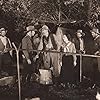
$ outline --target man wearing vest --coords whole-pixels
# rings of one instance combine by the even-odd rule
[[[11,60],[12,53],[11,48],[12,48],[11,43],[9,39],[9,38],[6,37],[7,30],[6,32],[5,28],[0,28],[0,74],[3,74],[1,73],[5,68],[5,66],[7,66],[11,65],[12,61]]]

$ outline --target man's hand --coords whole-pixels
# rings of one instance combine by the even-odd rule
[[[74,64],[74,68],[77,64],[75,60],[73,64]]]
[[[10,51],[9,51],[11,56],[13,56],[12,50]]]
[[[30,64],[32,63],[30,59],[27,59],[27,63]]]
[[[38,57],[39,59],[39,56],[37,54],[33,59],[34,63]]]
[[[96,50],[95,55],[99,55],[100,53],[98,50],[97,52]]]
[[[8,52],[8,48],[5,48],[4,51],[4,53]]]

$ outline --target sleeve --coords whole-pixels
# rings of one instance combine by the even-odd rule
[[[29,59],[29,54],[27,50],[26,51],[27,47],[27,39],[23,38],[25,39],[22,39],[22,49],[24,49],[26,50],[23,50],[23,54],[24,54],[26,59]]]
[[[43,38],[41,38],[38,48],[38,50],[42,50],[43,48],[43,40],[42,42]]]
[[[8,42],[11,49],[12,47],[11,42],[9,38],[8,37]]]
[[[13,53],[11,42],[9,38],[8,39],[8,40],[10,51],[9,50],[11,57],[12,55],[12,51]]]

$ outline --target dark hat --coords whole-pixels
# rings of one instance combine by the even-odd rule
[[[85,33],[80,29],[78,29],[76,33],[76,34],[79,33],[83,35],[84,37],[85,35]]]

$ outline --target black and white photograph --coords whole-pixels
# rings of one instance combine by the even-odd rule
[[[0,100],[100,100],[100,0],[0,0]]]

